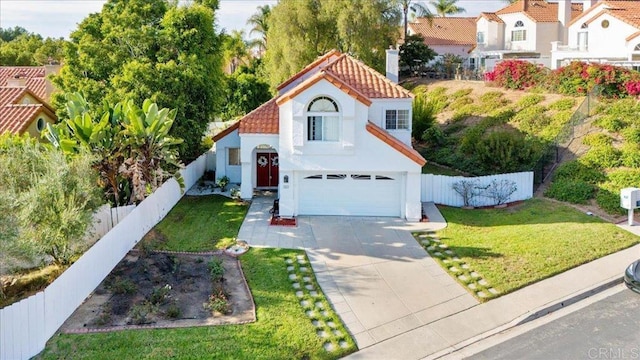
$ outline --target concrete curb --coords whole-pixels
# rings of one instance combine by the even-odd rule
[[[453,356],[457,352],[478,342],[500,333],[542,317],[604,291],[622,283],[622,276],[614,276],[591,287],[578,291],[563,298],[559,299],[527,312],[507,323],[446,348],[440,351],[423,358],[427,360],[438,359],[449,356]]]

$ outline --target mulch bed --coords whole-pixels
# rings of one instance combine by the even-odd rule
[[[255,306],[238,260],[234,257],[220,253],[203,253],[193,254],[132,250],[62,326],[61,331],[68,333],[97,332],[142,328],[163,328],[201,326],[228,324],[240,324],[255,321]],[[227,314],[215,313],[205,307],[211,294],[218,289],[223,289],[231,309]],[[213,258],[221,259],[224,270],[224,275],[222,281],[213,281],[210,272],[209,263]]]

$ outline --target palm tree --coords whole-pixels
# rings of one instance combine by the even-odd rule
[[[433,0],[429,2],[435,9],[437,14],[441,17],[445,17],[447,15],[455,14],[467,11],[465,9],[458,6],[456,4],[458,0]]]
[[[247,21],[247,25],[253,25],[248,35],[252,35],[254,33],[258,33],[261,37],[253,40],[250,44],[252,47],[256,47],[262,51],[266,50],[267,42],[267,34],[269,26],[268,21],[271,12],[271,8],[268,4],[266,5],[257,7],[257,12],[252,15]]]
[[[400,0],[400,4],[402,7],[403,16],[404,34],[404,38],[406,38],[408,34],[408,22],[409,10],[418,17],[426,17],[430,24],[433,18],[433,14],[423,5],[419,2],[410,0]]]

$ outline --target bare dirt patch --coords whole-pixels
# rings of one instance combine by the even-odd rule
[[[63,325],[61,331],[66,333],[116,330],[135,328],[162,327],[182,327],[245,323],[255,321],[255,307],[238,261],[235,257],[217,253],[195,254],[152,252],[132,250]],[[212,294],[221,295],[227,299],[228,306],[227,311],[213,311],[210,306]],[[223,278],[219,280],[213,279],[210,264],[217,259],[224,270]]]

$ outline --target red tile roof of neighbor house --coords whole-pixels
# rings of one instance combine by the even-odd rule
[[[603,14],[608,14],[630,25],[640,29],[640,1],[634,0],[618,0],[614,1],[602,0],[588,10],[572,20],[570,24],[587,20],[586,23],[588,24],[596,19]],[[595,13],[596,9],[600,9],[599,13]],[[605,4],[604,8],[600,5]]]
[[[0,87],[8,86],[8,81],[17,77],[25,79],[25,86],[34,94],[42,99],[46,98],[46,71],[44,66],[12,66],[8,67],[0,66]]]
[[[418,18],[416,22],[409,23],[410,29],[415,33],[421,34],[424,38],[427,45],[476,45],[476,17],[437,17],[432,19],[431,23],[425,18]]]
[[[402,142],[390,134],[385,130],[381,128],[373,123],[369,121],[366,125],[366,130],[377,138],[381,140],[406,156],[421,166],[422,166],[427,162],[416,150]]]
[[[522,13],[535,22],[558,22],[558,3],[552,3],[545,0],[520,0],[503,8],[497,11],[496,14],[500,15],[516,13]],[[582,3],[576,3],[571,5],[571,19],[574,19],[582,14],[583,7]]]
[[[493,21],[499,23],[504,23],[504,21],[494,12],[481,12],[479,16],[476,18],[476,22],[480,17],[488,19],[486,20]]]
[[[25,132],[29,126],[37,117],[40,113],[44,112],[52,119],[56,119],[53,109],[29,89],[25,87],[0,87],[0,133],[9,132],[16,134],[21,134]],[[32,97],[41,103],[35,104],[21,104],[19,101],[28,95]]]

